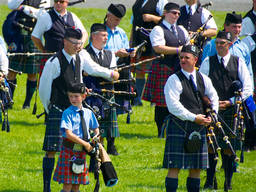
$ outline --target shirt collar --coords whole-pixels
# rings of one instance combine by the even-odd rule
[[[228,61],[229,61],[231,55],[230,52],[226,55],[227,56],[222,57],[217,54],[218,60],[220,64],[221,62],[221,58],[223,58],[224,62],[224,66],[226,66]]]
[[[65,18],[67,14],[67,10],[66,10],[64,15],[62,15],[58,12],[55,10],[55,7],[54,10],[56,14],[60,17],[61,17],[65,16]]]
[[[70,62],[72,58],[73,58],[75,62],[75,55],[72,55],[72,56],[67,53],[63,48],[62,51],[62,52],[66,58],[69,63],[70,63]]]
[[[191,73],[188,72],[182,69],[181,70],[188,80],[191,74],[192,74],[194,78],[195,81],[196,79],[196,70],[195,70]]]
[[[193,14],[196,10],[197,8],[197,4],[194,4],[190,6],[187,4],[186,3],[186,9],[188,14],[189,12],[189,7],[191,7],[191,8],[192,16]]]
[[[99,52],[103,51],[96,48],[91,44],[91,46],[93,50],[96,54],[98,57]]]
[[[164,26],[171,30],[171,26],[176,24],[171,24],[165,20],[162,21],[163,25],[166,25]]]
[[[83,106],[82,109],[80,109],[76,106],[72,105],[71,104],[70,109],[77,112],[81,110],[83,110]]]

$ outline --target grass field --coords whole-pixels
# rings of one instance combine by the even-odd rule
[[[121,137],[115,140],[120,156],[111,156],[119,178],[118,184],[112,188],[105,187],[101,177],[101,192],[154,192],[165,191],[165,187],[164,182],[167,170],[161,168],[162,164],[165,140],[157,138],[157,129],[154,120],[154,109],[149,103],[145,102],[143,107],[134,107],[130,125],[126,123],[126,114],[118,118]],[[14,99],[15,103],[12,110],[9,110],[9,117],[11,133],[0,132],[0,192],[38,192],[42,191],[42,159],[45,153],[41,150],[42,146],[45,128],[43,118],[37,119],[32,113],[32,109],[34,102],[34,97],[31,103],[31,109],[27,110],[21,110],[24,99],[26,75],[17,76],[18,80],[18,86],[15,92]],[[245,153],[245,162],[239,166],[240,173],[235,173],[233,179],[233,188],[232,192],[256,192],[256,186],[255,168],[256,160],[256,152]],[[105,10],[97,9],[88,9],[72,8],[70,10],[76,13],[80,17],[89,32],[90,26],[93,22],[102,22],[106,12]],[[186,191],[186,183],[187,171],[181,171],[179,178],[179,191]],[[217,178],[219,186],[219,191],[223,191],[223,181],[224,183],[223,170],[219,168],[221,163],[219,160],[218,165]],[[130,9],[120,25],[129,35],[130,27],[129,20],[131,13]],[[214,16],[219,28],[222,28],[223,22],[225,16],[225,12],[214,12]],[[0,6],[0,27],[9,11],[6,6]],[[81,191],[93,191],[95,182],[92,173],[90,176],[90,185],[81,187]],[[52,181],[52,192],[60,191],[62,186]],[[37,101],[38,108],[37,113],[41,113],[43,109],[38,96]],[[202,175],[201,186],[203,186],[205,179],[205,173],[203,170]]]

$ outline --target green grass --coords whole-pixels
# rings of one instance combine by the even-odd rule
[[[115,140],[120,156],[110,156],[118,174],[119,181],[117,185],[111,188],[105,187],[101,176],[101,192],[152,192],[165,191],[164,182],[167,170],[161,168],[162,164],[165,140],[157,138],[157,129],[154,120],[154,109],[149,103],[145,102],[143,107],[134,107],[130,125],[126,123],[126,115],[118,117],[121,137]],[[13,109],[9,111],[9,117],[11,133],[0,132],[0,192],[38,192],[42,191],[42,159],[45,153],[41,150],[44,136],[45,127],[43,123],[43,118],[38,119],[32,114],[32,109],[28,110],[21,110],[24,99],[26,75],[18,76],[18,86],[15,92],[14,99],[15,103]],[[249,153],[245,153],[245,163],[239,165],[239,169],[240,173],[235,173],[233,179],[233,188],[232,192],[254,192],[256,187],[255,169],[256,159],[256,151]],[[106,12],[107,11],[99,9],[89,9],[71,8],[82,20],[88,31],[92,22],[102,22]],[[179,178],[179,191],[186,191],[186,183],[187,171],[181,171]],[[123,29],[129,33],[131,27],[129,19],[132,11],[128,10],[128,13],[120,24]],[[223,171],[220,167],[220,162],[219,160],[217,176],[220,191],[223,191],[223,181],[224,183]],[[222,25],[225,13],[221,12],[214,12],[215,19],[220,29]],[[90,177],[91,184],[87,186],[81,186],[81,191],[93,191],[95,182],[92,173]],[[6,6],[0,6],[0,26],[9,11]],[[52,192],[60,191],[62,186],[55,182],[52,182]],[[37,113],[43,112],[43,108],[38,97],[38,108]],[[205,173],[203,170],[202,175],[201,187],[205,180]],[[34,103],[34,97],[31,103],[32,107]]]

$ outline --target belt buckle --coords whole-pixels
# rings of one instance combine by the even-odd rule
[[[82,149],[82,145],[78,144],[75,143],[73,147],[73,150],[76,151],[82,151],[83,147]]]

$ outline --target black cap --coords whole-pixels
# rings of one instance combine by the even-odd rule
[[[80,29],[73,27],[69,27],[65,29],[65,30],[64,38],[68,38],[72,37],[70,38],[81,39],[82,37],[82,31]]]
[[[99,31],[107,31],[107,29],[105,25],[100,23],[96,23],[92,24],[90,31],[91,29],[91,33]]]
[[[225,20],[225,23],[229,22],[230,23],[238,24],[242,23],[242,15],[241,14],[237,14],[233,11],[232,13],[227,13]]]
[[[114,15],[119,18],[122,18],[126,13],[126,9],[124,5],[122,4],[110,4],[109,8],[108,6],[108,11]]]
[[[164,10],[168,11],[171,10],[179,10],[180,8],[180,6],[179,5],[175,3],[170,2],[168,3],[164,6]]]
[[[181,52],[185,52],[190,53],[197,57],[198,57],[199,53],[199,49],[194,45],[184,45],[182,48]]]
[[[75,93],[85,94],[86,90],[86,88],[84,84],[82,83],[76,83],[72,84],[72,85],[68,87],[68,92]]]
[[[219,31],[216,37],[217,38],[225,39],[231,42],[232,40],[232,36],[230,32],[220,31]]]

